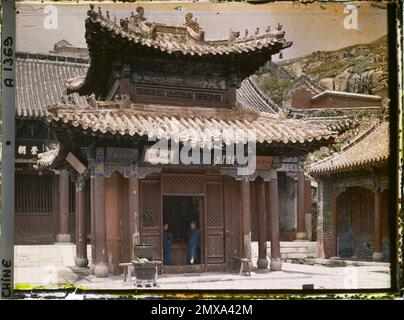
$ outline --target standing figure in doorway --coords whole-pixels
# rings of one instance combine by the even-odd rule
[[[166,265],[171,265],[171,247],[172,237],[170,233],[168,231],[168,227],[169,227],[167,223],[166,222],[163,226],[163,264]]]
[[[200,231],[197,227],[196,222],[192,221],[190,224],[190,229],[188,232],[188,248],[187,253],[188,257],[187,259],[189,264],[198,264],[200,263],[199,259],[200,243]]]

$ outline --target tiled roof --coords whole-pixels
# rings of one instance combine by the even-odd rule
[[[51,106],[63,101],[68,101],[72,99],[77,106],[87,106],[86,98],[75,93],[69,95],[65,95],[66,83],[72,87],[79,86],[84,79],[89,66],[83,59],[72,59],[46,55],[24,54],[18,54],[17,59],[17,94],[16,109],[18,117],[33,118],[38,118],[45,117],[47,106]],[[251,79],[247,78],[241,84],[236,93],[238,104],[242,109],[273,113],[277,112],[279,108],[270,98],[263,94]]]
[[[233,143],[246,143],[250,133],[255,132],[257,143],[310,144],[327,144],[334,138],[333,133],[329,131],[323,126],[310,124],[304,121],[296,121],[265,113],[249,112],[230,109],[199,108],[195,107],[189,108],[152,105],[138,105],[128,102],[97,102],[97,106],[79,109],[75,106],[61,105],[49,109],[48,120],[95,132],[134,136],[136,135],[159,139],[164,138],[170,139],[194,146],[198,145],[202,147],[213,148],[216,142]]]
[[[371,167],[377,167],[385,165],[389,158],[389,122],[386,121],[375,125],[369,130],[361,134],[352,142],[339,153],[328,158],[315,163],[309,168],[309,172],[315,175],[324,175],[343,172],[349,172],[354,170],[363,169]]]
[[[66,83],[66,79],[78,76],[86,72],[89,65],[77,62],[71,62],[77,60],[51,56],[27,54],[18,54],[16,66],[16,116],[22,118],[40,118],[46,116],[46,106],[53,105],[61,101],[61,97],[66,100],[73,100],[75,104],[82,105],[86,103],[84,98],[75,93],[69,96],[65,96]],[[76,61],[82,61],[81,59]]]
[[[285,41],[283,31],[272,33],[267,32],[260,35],[255,35],[248,37],[239,38],[239,33],[233,33],[227,40],[213,41],[204,41],[204,32],[197,22],[192,19],[192,14],[188,13],[184,26],[173,26],[160,23],[145,21],[144,12],[142,7],[137,8],[138,15],[132,16],[126,20],[121,20],[120,25],[107,17],[93,10],[89,10],[86,25],[87,31],[93,27],[100,29],[105,33],[108,33],[114,37],[119,37],[128,42],[139,45],[157,49],[162,52],[170,53],[179,52],[185,55],[218,55],[245,54],[257,50],[280,50],[291,46],[292,42]]]
[[[315,94],[318,94],[324,91],[321,87],[312,81],[307,75],[303,74],[293,80],[292,87],[292,91],[301,88],[306,88],[310,91]]]
[[[240,88],[237,89],[236,94],[236,98],[242,108],[261,112],[276,113],[280,110],[279,106],[262,91],[251,76],[242,82]]]
[[[312,116],[314,117],[306,117],[305,120],[311,123],[320,124],[324,125],[331,130],[340,133],[355,127],[358,125],[358,120],[354,118],[346,116],[324,117],[318,117]]]

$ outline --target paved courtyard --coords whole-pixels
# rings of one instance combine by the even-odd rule
[[[344,289],[367,288],[388,288],[390,284],[389,264],[385,263],[370,263],[359,266],[333,267],[321,265],[307,265],[291,263],[283,263],[283,271],[271,272],[259,272],[255,268],[250,277],[227,273],[175,274],[164,274],[159,276],[157,289],[275,289],[302,289],[302,285],[313,285],[315,289]],[[22,288],[27,285],[42,286],[53,288],[65,284],[71,284],[78,287],[93,289],[129,289],[134,288],[134,281],[124,282],[122,276],[112,276],[107,279],[98,279],[89,274],[88,268],[78,268],[74,266],[75,245],[70,244],[64,245],[49,245],[15,246],[16,261],[15,276],[17,287]],[[89,245],[89,257],[91,248]]]

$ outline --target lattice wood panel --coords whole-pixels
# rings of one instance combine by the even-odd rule
[[[207,215],[206,222],[208,227],[217,227],[222,228],[224,225],[223,202],[223,187],[221,183],[209,183],[207,185],[206,194],[207,210],[206,217]]]
[[[207,262],[211,264],[224,262],[224,219],[223,196],[223,183],[208,183],[206,187],[206,215],[207,237]]]
[[[140,189],[141,195],[141,224],[142,228],[149,228],[155,229],[160,228],[161,202],[160,191],[160,186],[158,181],[141,181]]]
[[[166,175],[162,175],[162,190],[163,194],[167,195],[171,194],[172,195],[200,195],[204,193],[204,177],[201,175],[190,174],[186,175],[168,174]]]
[[[52,175],[47,174],[41,175],[34,173],[22,173],[16,172],[15,177],[15,211],[17,215],[28,215],[42,214],[51,215],[53,212],[53,195],[54,189],[52,181]]]

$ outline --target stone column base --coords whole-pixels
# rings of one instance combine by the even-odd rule
[[[94,273],[97,278],[107,278],[109,274],[109,269],[106,263],[99,263],[95,265]]]
[[[75,257],[75,265],[78,267],[87,267],[88,263],[88,259],[86,258],[79,257]]]
[[[307,233],[305,232],[297,232],[296,235],[296,240],[307,240]]]
[[[96,264],[92,263],[91,262],[89,270],[90,274],[95,275],[95,265]]]
[[[381,252],[374,252],[372,256],[372,259],[376,261],[381,261],[383,258],[383,253]]]
[[[271,259],[270,266],[270,270],[273,271],[281,271],[282,269],[282,261],[279,259]]]
[[[61,243],[71,243],[71,235],[69,234],[57,234],[56,237],[56,242]]]
[[[257,265],[258,269],[267,269],[268,265],[268,260],[265,258],[259,258],[257,261]]]

